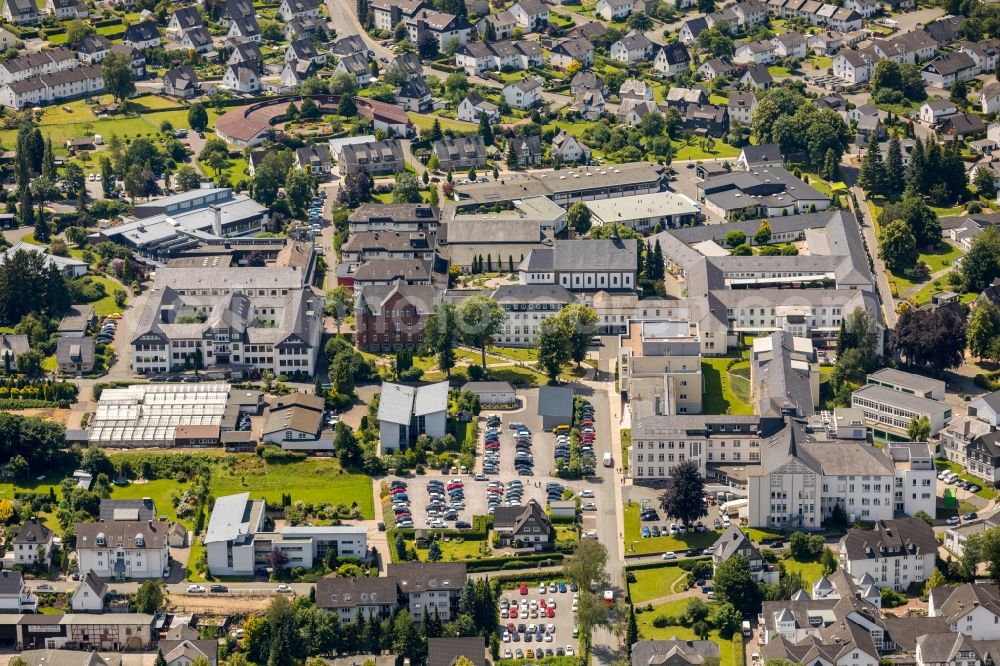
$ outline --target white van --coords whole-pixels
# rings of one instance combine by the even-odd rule
[[[613,460],[611,452],[605,452],[603,458],[603,465],[606,467],[613,467]]]
[[[743,635],[748,637],[752,635],[751,623],[747,620],[742,621],[742,627]]]

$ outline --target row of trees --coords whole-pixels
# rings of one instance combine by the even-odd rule
[[[506,314],[502,307],[493,299],[485,296],[474,296],[465,300],[457,307],[450,303],[441,303],[425,323],[423,353],[436,355],[438,367],[449,375],[456,364],[455,347],[461,343],[479,349],[481,353],[481,368],[486,369],[486,348],[494,336],[501,331],[506,320]]]

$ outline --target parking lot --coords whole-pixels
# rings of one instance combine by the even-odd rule
[[[502,484],[506,496],[511,481],[521,481],[519,504],[523,505],[534,500],[543,506],[547,504],[549,496],[546,485],[557,483],[578,493],[586,488],[591,496],[598,479],[564,480],[553,476],[556,435],[542,430],[541,418],[537,413],[537,391],[525,391],[522,397],[524,408],[511,412],[495,412],[500,421],[493,430],[499,433],[499,448],[493,450],[500,456],[494,471],[482,477],[487,454],[486,443],[489,418],[495,413],[484,410],[478,421],[479,443],[474,468],[467,474],[431,474],[388,478],[389,483],[399,480],[405,482],[413,528],[453,528],[456,524],[467,523],[471,525],[473,516],[490,514],[489,486],[498,482]],[[433,505],[429,485],[443,482],[444,492],[435,487],[445,509],[454,506],[446,487],[456,480],[461,480],[463,487],[462,498],[465,504],[453,512],[453,519],[431,523],[431,519],[439,516],[428,516],[428,508]],[[515,465],[515,441],[518,431],[510,428],[510,424],[523,424],[530,432],[530,451],[533,463],[531,475],[519,475]],[[584,504],[594,504],[594,510],[584,510],[582,528],[585,533],[596,532],[596,510],[600,509],[599,500],[592,496],[582,499]],[[600,417],[595,417],[596,425],[602,426]],[[504,506],[504,501],[494,502],[494,506]]]
[[[501,658],[525,658],[529,649],[536,651],[540,649],[552,651],[552,656],[561,656],[567,653],[567,647],[575,654],[578,647],[578,640],[572,636],[576,623],[576,616],[572,609],[575,594],[567,581],[555,579],[547,585],[544,594],[540,590],[540,583],[527,583],[521,588],[503,590],[499,606],[501,630]],[[550,605],[550,600],[554,602],[553,617],[543,617]],[[511,608],[516,608],[516,613],[504,610],[504,599]],[[530,633],[526,630],[535,624],[536,632]],[[544,628],[539,642],[538,627]],[[521,610],[526,608],[529,612],[526,618]],[[512,634],[509,629],[512,624],[515,630]],[[517,650],[522,650],[522,656],[518,655]],[[536,652],[534,659],[539,658]]]

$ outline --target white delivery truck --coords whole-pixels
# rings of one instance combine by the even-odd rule
[[[613,460],[611,452],[605,452],[603,458],[603,465],[606,467],[613,467]]]

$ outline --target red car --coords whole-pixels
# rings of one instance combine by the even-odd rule
[[[517,607],[513,606],[511,606],[509,612],[509,617],[515,620],[518,616],[518,612]]]
[[[546,611],[546,617],[549,618],[554,618],[555,616],[555,612],[553,608],[547,608]]]
[[[580,425],[582,427],[592,427],[593,425],[593,421],[588,419],[581,422]]]
[[[541,609],[545,609],[547,607],[547,603],[545,599],[543,598],[542,597],[539,601],[539,605]]]
[[[391,492],[392,495],[396,495],[401,494],[406,492],[406,489],[401,487],[397,487],[392,489]]]
[[[528,593],[528,588],[526,583],[522,582],[519,587],[519,594],[522,595],[527,595]]]
[[[456,483],[452,483],[447,485],[447,490],[461,489],[463,485]]]

